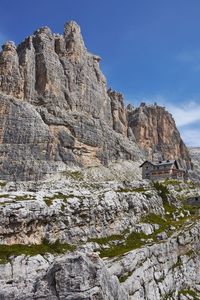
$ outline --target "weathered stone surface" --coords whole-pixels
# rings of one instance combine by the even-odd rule
[[[77,300],[92,300],[96,299],[103,300],[117,300],[115,299],[125,300],[129,299],[128,295],[120,285],[118,279],[114,276],[112,276],[106,268],[102,260],[94,253],[87,254],[77,252],[69,254],[56,258],[49,256],[43,257],[40,255],[33,257],[20,256],[11,260],[10,262],[5,265],[0,265],[0,299],[8,300],[9,299],[18,300],[39,299],[58,300],[56,299]]]
[[[13,99],[5,96],[1,96],[0,101],[0,146],[0,158],[1,162],[0,167],[0,177],[5,180],[22,180],[35,179],[39,178],[51,170],[57,166],[52,166],[51,161],[54,157],[53,144],[53,137],[47,125],[43,121],[41,117],[37,112],[30,104]]]
[[[121,164],[113,164],[110,174],[105,172],[109,169],[103,166],[84,169],[78,169],[65,172],[59,177],[43,182],[28,182],[0,183],[0,250],[2,246],[22,243],[28,245],[39,244],[46,240],[53,243],[58,240],[63,242],[74,243],[77,247],[76,252],[56,257],[51,254],[29,257],[24,255],[16,256],[10,256],[8,260],[2,260],[2,253],[0,252],[0,299],[8,300],[13,299],[68,299],[137,300],[160,300],[167,297],[174,300],[180,300],[185,291],[193,290],[198,299],[200,294],[199,259],[199,251],[200,227],[198,210],[184,206],[184,195],[199,194],[199,186],[188,183],[169,183],[167,186],[169,190],[168,200],[162,200],[157,190],[147,181],[137,180],[135,163],[129,161],[128,166],[131,174],[119,172]],[[116,257],[108,259],[106,250],[115,249],[122,246],[122,252],[113,252]],[[61,137],[63,143],[73,142],[64,133]],[[103,262],[94,251],[104,251]],[[131,248],[126,248],[126,241],[132,239]]]
[[[52,300],[61,299],[77,299],[128,300],[159,300],[166,298],[176,300],[181,299],[182,291],[194,291],[195,297],[190,299],[199,299],[200,293],[199,288],[200,284],[199,267],[199,249],[200,227],[199,222],[182,232],[173,236],[168,240],[160,243],[134,250],[116,259],[102,261],[97,254],[89,252],[76,252],[56,257],[51,255],[28,257],[23,255],[16,257],[12,257],[8,263],[0,265],[0,297],[5,300],[32,299],[48,299]]]
[[[116,92],[109,89],[108,92],[108,94],[111,100],[111,106],[113,121],[113,128],[114,130],[127,136],[127,127],[128,129],[127,118],[126,109],[124,104],[124,100],[122,94]]]
[[[193,166],[193,170],[190,171],[190,177],[194,180],[198,182],[200,178],[200,147],[192,147],[188,149],[190,150],[189,151]]]
[[[20,99],[23,98],[23,85],[24,83],[23,78],[21,74],[21,69],[19,63],[19,58],[17,52],[16,45],[12,42],[7,42],[2,48],[3,48],[3,50],[0,54],[0,89],[4,94],[15,96]]]
[[[52,173],[72,165],[76,166],[107,165],[111,162],[119,160],[137,160],[145,157],[138,145],[144,150],[149,159],[156,155],[180,159],[190,166],[190,161],[186,147],[182,141],[171,116],[161,108],[150,108],[143,106],[135,110],[132,106],[125,107],[123,97],[120,93],[107,89],[106,80],[99,67],[100,57],[89,53],[85,47],[79,26],[73,21],[66,24],[63,35],[53,34],[48,27],[41,28],[35,32],[17,47],[11,41],[5,44],[0,55],[0,95],[1,115],[4,120],[1,124],[0,134],[10,131],[8,136],[0,138],[0,143],[3,150],[0,179],[25,180],[42,178],[46,174]],[[39,126],[41,130],[42,145],[38,144],[37,135]],[[27,118],[20,118],[29,106],[27,114],[30,118],[30,125]],[[9,103],[15,103],[18,107],[17,112],[7,107],[14,107]],[[30,142],[24,135],[29,135],[37,137]],[[31,166],[21,164],[24,160],[31,162]],[[5,94],[11,98],[6,98],[7,103],[5,107]],[[37,115],[34,122],[32,119]],[[17,156],[19,161],[15,161]]]
[[[156,191],[151,191],[151,196],[141,192],[134,192],[134,185],[127,187],[116,182],[105,185],[97,182],[93,184],[89,181],[84,181],[82,184],[64,180],[62,184],[62,193],[60,192],[61,188],[56,188],[52,186],[50,192],[48,184],[44,185],[43,189],[36,192],[9,192],[9,195],[4,192],[0,193],[0,244],[40,244],[44,239],[54,243],[57,239],[62,242],[74,243],[85,242],[91,238],[98,238],[122,233],[129,228],[133,228],[137,224],[140,217],[152,213],[161,214],[165,211],[162,206],[162,199],[157,195]],[[139,183],[135,182],[136,188]],[[138,226],[137,230],[141,231]]]
[[[131,128],[134,134],[136,141],[145,152],[149,160],[150,159],[158,160],[169,159],[175,159],[179,160],[184,167],[191,168],[191,161],[188,150],[180,136],[180,134],[176,127],[175,122],[171,114],[166,111],[164,107],[161,107],[156,104],[152,105],[146,105],[142,103],[139,108],[133,109],[128,109],[128,124]]]
[[[54,172],[68,165],[98,165],[102,163],[106,165],[110,162],[122,159],[136,160],[142,156],[138,147],[134,141],[127,138],[126,114],[122,98],[116,93],[112,93],[111,99],[107,92],[106,80],[100,70],[99,65],[100,58],[87,51],[82,38],[79,26],[74,22],[70,22],[65,25],[64,35],[54,35],[47,26],[39,29],[16,48],[12,43],[5,44],[0,55],[0,101],[3,119],[1,126],[1,132],[9,132],[9,141],[7,136],[2,136],[1,143],[4,160],[7,164],[1,162],[2,170],[0,177],[4,179],[24,180],[41,178],[44,174]],[[38,131],[38,125],[41,129],[40,135],[44,145],[39,149],[37,137]],[[20,163],[24,160],[31,162],[31,166],[26,168]],[[13,101],[18,107],[17,111],[8,108]],[[30,107],[25,120],[21,118],[21,114],[26,114],[26,107]],[[6,99],[7,103],[5,107],[5,94],[14,97]],[[30,144],[29,135],[36,137]],[[34,149],[35,157],[31,154],[30,147]],[[16,150],[19,162],[16,161]],[[8,167],[8,163],[12,166],[14,162],[14,167]],[[37,114],[37,118],[33,119]]]
[[[197,298],[190,298],[193,299],[199,299],[199,292],[200,276],[198,271],[200,266],[199,253],[200,223],[198,223],[181,233],[175,235],[167,241],[143,248],[132,251],[128,253],[118,260],[108,261],[107,265],[108,265],[110,272],[120,278],[124,278],[121,286],[128,292],[131,300],[141,300],[146,299],[150,300],[171,299],[179,299],[182,290],[194,290]]]

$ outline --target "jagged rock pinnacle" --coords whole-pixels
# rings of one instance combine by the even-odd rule
[[[69,21],[71,22],[66,23],[64,29],[64,37],[66,42],[66,46],[67,50],[72,51],[81,51],[85,49],[85,46],[81,32],[80,26],[74,21]]]

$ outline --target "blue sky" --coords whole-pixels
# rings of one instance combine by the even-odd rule
[[[188,145],[200,146],[200,0],[123,0],[56,0],[36,0],[32,1],[18,0],[12,0],[8,1],[2,0],[0,14],[0,45],[6,40],[14,40],[17,44],[41,26],[47,25],[55,32],[62,33],[65,21],[76,20],[81,27],[87,48],[92,52],[102,57],[101,67],[108,80],[108,85],[124,94],[127,103],[131,102],[135,106],[144,101],[151,103],[156,102],[167,107],[173,115],[181,132],[183,138]]]

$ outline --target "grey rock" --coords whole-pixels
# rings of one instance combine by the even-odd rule
[[[128,295],[120,285],[118,279],[110,274],[102,260],[99,259],[98,256],[93,253],[87,254],[77,252],[65,255],[57,258],[37,256],[33,257],[27,257],[21,256],[14,258],[8,263],[5,265],[0,265],[0,279],[1,285],[0,298],[6,300],[11,299],[15,300],[36,299],[46,299],[50,300],[63,299],[73,300],[84,299],[114,300],[116,299],[125,300],[129,299]],[[19,268],[21,271],[19,274]]]
[[[31,36],[27,38],[16,48],[13,43],[8,43],[3,46],[3,50],[0,54],[0,99],[2,123],[0,133],[0,144],[4,153],[1,159],[1,179],[22,180],[29,180],[43,178],[45,174],[50,174],[70,166],[106,165],[110,162],[123,159],[138,160],[142,155],[140,150],[134,141],[128,138],[126,132],[126,113],[121,95],[113,92],[111,99],[107,92],[106,80],[100,70],[99,65],[100,58],[88,52],[83,41],[79,26],[74,22],[70,22],[65,25],[64,35],[54,35],[48,27],[44,27],[38,30]],[[31,142],[29,136],[35,137]],[[28,162],[25,167],[22,161]],[[41,129],[39,134],[37,127]],[[4,97],[9,94],[10,98]]]

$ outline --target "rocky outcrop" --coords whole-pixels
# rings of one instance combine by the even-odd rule
[[[56,257],[49,254],[43,256],[39,255],[31,257],[23,255],[16,257],[12,256],[6,264],[0,264],[0,298],[6,300],[11,299],[15,300],[22,299],[47,299],[51,300],[64,299],[75,300],[79,299],[124,300],[151,300],[172,299],[174,300],[199,299],[200,294],[199,257],[199,249],[200,227],[198,222],[197,224],[189,228],[166,241],[150,246],[134,250],[116,259],[103,261],[95,253],[89,252],[84,253],[79,251]]]
[[[78,252],[55,258],[49,255],[43,257],[40,255],[33,257],[20,256],[11,260],[10,262],[5,265],[0,265],[0,281],[1,285],[0,294],[0,299],[8,300],[9,299],[17,300],[36,299],[44,299],[53,300],[62,299],[71,300],[86,299],[91,300],[95,299],[104,300],[117,300],[115,299],[125,300],[129,299],[128,295],[120,285],[118,279],[110,274],[102,260],[94,253],[86,254]]]
[[[162,200],[155,191],[134,192],[135,188],[140,190],[138,181],[127,187],[121,184],[111,183],[104,185],[95,182],[94,187],[88,180],[81,183],[76,183],[72,180],[69,184],[66,180],[62,182],[62,188],[56,189],[52,187],[50,192],[48,186],[44,189],[37,192],[4,192],[0,193],[0,244],[40,244],[44,240],[53,243],[58,240],[72,244],[83,243],[93,238],[101,238],[107,236],[122,234],[128,229],[134,227],[137,223],[141,216],[152,213],[163,214]],[[76,172],[73,176],[77,176]]]
[[[85,166],[104,164],[121,159],[137,160],[142,156],[137,144],[127,138],[127,123],[125,109],[121,95],[113,93],[107,93],[106,81],[98,66],[101,58],[88,52],[83,41],[79,26],[74,22],[70,22],[65,26],[64,35],[53,34],[47,26],[38,30],[17,47],[11,41],[4,45],[3,50],[0,54],[0,91],[1,121],[0,133],[1,153],[1,179],[22,180],[28,180],[41,178],[46,174],[52,173],[71,165]]]
[[[200,147],[190,147],[189,150],[190,156],[192,161],[193,167],[193,168],[190,172],[190,177],[194,180],[198,182],[200,178]]]
[[[0,141],[1,154],[0,159],[0,178],[7,180],[35,180],[43,178],[45,174],[50,174],[64,169],[69,166],[81,166],[108,165],[111,161],[145,159],[145,156],[152,159],[154,155],[180,159],[190,168],[189,155],[172,118],[166,111],[159,107],[142,106],[137,109],[125,107],[123,96],[119,93],[107,89],[106,80],[99,67],[100,57],[89,53],[86,48],[78,25],[73,21],[66,24],[63,35],[55,34],[47,27],[41,28],[27,38],[17,47],[11,41],[5,44],[0,55],[0,104],[1,108]]]
[[[127,136],[127,132],[128,126],[126,110],[124,103],[123,95],[114,91],[113,92],[110,88],[108,91],[108,94],[111,100],[111,106],[113,121],[113,128],[114,130]]]
[[[167,241],[162,243],[135,250],[125,255],[118,261],[114,261],[108,262],[108,266],[111,273],[121,278],[122,286],[128,293],[130,296],[129,300],[141,300],[146,299],[150,300],[171,299],[199,299],[200,293],[200,276],[198,270],[200,266],[199,255],[200,224],[198,223],[189,229],[186,229],[184,233],[178,233]],[[184,291],[189,291],[194,290],[193,297],[189,298],[184,298]]]
[[[156,104],[152,105],[145,105],[145,103],[141,103],[140,107],[135,109],[128,109],[128,123],[134,134],[135,138],[137,142],[144,151],[148,159],[152,160],[175,159],[179,160],[183,167],[191,168],[191,161],[188,150],[180,136],[180,134],[177,128],[174,120],[171,114],[166,111],[164,107],[161,107]]]
[[[64,172],[56,178],[42,182],[23,182],[7,183],[0,181],[0,298],[5,300],[32,299],[62,299],[143,300],[159,300],[163,299],[178,300],[185,300],[184,295],[191,292],[196,298],[187,298],[195,300],[200,296],[199,259],[199,250],[200,228],[198,206],[192,207],[185,201],[186,197],[191,197],[200,193],[199,186],[190,182],[186,183],[170,181],[162,184],[153,184],[146,181],[137,180],[134,167],[135,163],[129,162],[130,175],[129,180],[127,174],[121,174],[119,164],[113,164],[111,174],[106,173],[107,168],[101,166]],[[116,174],[122,177],[117,178]]]

